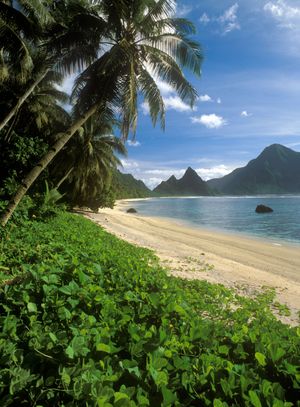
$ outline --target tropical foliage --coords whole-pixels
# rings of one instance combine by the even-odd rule
[[[1,20],[0,41],[6,45],[11,23],[14,37],[20,40],[14,49],[18,48],[20,63],[14,66],[14,75],[3,75],[1,92],[9,92],[11,81],[17,87],[12,99],[3,111],[0,127],[6,132],[8,126],[14,127],[15,117],[22,111],[25,104],[33,109],[32,96],[50,71],[64,73],[79,73],[76,78],[72,94],[73,109],[70,123],[57,131],[55,127],[50,126],[51,134],[48,139],[48,145],[54,144],[34,168],[23,179],[21,184],[2,218],[2,224],[5,224],[24,195],[42,172],[65,145],[72,136],[76,134],[92,116],[96,116],[100,122],[104,116],[120,120],[122,140],[126,139],[131,130],[135,134],[137,123],[137,108],[139,95],[143,96],[149,107],[151,117],[154,124],[159,120],[163,128],[165,124],[165,112],[164,105],[157,83],[157,79],[164,80],[173,87],[184,101],[192,105],[198,94],[184,76],[182,69],[187,68],[196,74],[200,74],[201,55],[199,45],[188,38],[194,31],[193,25],[187,20],[173,17],[175,4],[173,0],[114,1],[108,0],[75,0],[50,3],[45,0],[35,0],[35,6],[24,0],[9,5],[2,3],[0,8]],[[12,47],[3,45],[2,60],[3,67],[9,67],[12,57]],[[39,112],[37,124],[41,125],[46,119],[43,105],[38,105]],[[27,55],[27,65],[22,62],[23,55]],[[23,77],[21,82],[15,79],[18,75]],[[38,15],[42,18],[35,24]]]
[[[125,146],[120,139],[112,135],[114,121],[112,117],[105,117],[100,114],[97,118],[91,117],[85,123],[68,145],[57,157],[56,163],[53,170],[55,176],[61,174],[63,178],[59,180],[57,187],[61,187],[62,191],[66,192],[68,196],[68,201],[75,206],[85,206],[96,209],[102,206],[102,196],[107,195],[111,185],[112,180],[112,176],[117,167],[122,164],[116,154],[125,156],[126,152]]]
[[[273,293],[267,291],[251,300],[239,296],[221,286],[197,281],[192,282],[168,277],[151,251],[135,247],[108,234],[89,221],[74,215],[62,214],[51,220],[15,226],[12,222],[6,230],[7,238],[2,244],[0,254],[0,319],[2,330],[0,337],[1,378],[0,395],[0,406],[16,405],[41,406],[165,406],[208,406],[291,407],[300,405],[300,330],[284,325],[275,318],[268,308],[273,300]]]

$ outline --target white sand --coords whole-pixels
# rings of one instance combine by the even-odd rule
[[[89,213],[85,215],[102,226],[108,231],[123,239],[135,244],[153,249],[170,270],[173,275],[189,279],[204,279],[213,283],[221,283],[228,287],[233,287],[240,293],[250,295],[260,290],[265,286],[275,288],[278,301],[288,306],[293,314],[289,317],[280,318],[285,322],[295,325],[299,325],[300,295],[300,246],[284,245],[278,246],[272,242],[243,237],[237,235],[213,232],[196,228],[188,227],[167,219],[142,216],[138,214],[127,214],[128,201],[119,201],[117,205],[113,210],[107,209],[101,210],[99,214]]]

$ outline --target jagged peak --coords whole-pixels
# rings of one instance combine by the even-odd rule
[[[192,173],[192,174],[196,173],[197,175],[196,171],[189,166],[185,172],[185,174],[187,174]]]
[[[172,182],[177,181],[176,177],[173,175],[167,180],[167,182],[171,181]]]

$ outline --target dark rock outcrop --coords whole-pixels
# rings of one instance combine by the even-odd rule
[[[127,213],[137,213],[137,210],[133,208],[129,208],[127,211]]]
[[[267,206],[260,204],[262,205],[259,205],[257,206],[255,211],[257,212],[255,213],[269,213],[273,212],[273,209]]]

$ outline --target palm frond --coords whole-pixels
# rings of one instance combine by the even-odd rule
[[[21,33],[28,39],[36,38],[37,33],[37,29],[27,17],[20,11],[13,7],[9,6],[2,2],[0,2],[0,21],[7,26],[11,28],[13,31]],[[1,38],[1,33],[0,36]]]
[[[187,38],[181,35],[166,33],[167,34],[162,34],[156,37],[152,37],[144,43],[152,46],[152,47],[162,51],[172,57],[178,63],[181,68],[186,68],[192,71],[196,75],[200,76],[201,72],[201,66],[203,59],[202,53],[200,47],[198,43]]]
[[[150,115],[154,126],[156,125],[157,119],[159,116],[161,126],[164,130],[165,126],[165,108],[162,96],[161,97],[160,91],[154,79],[143,66],[140,71],[139,78],[140,89],[145,98],[145,99],[149,106],[150,111]]]
[[[53,17],[49,11],[49,7],[45,4],[45,1],[39,0],[19,0],[19,2],[26,15],[28,15],[35,24],[40,24],[44,26],[54,21]]]
[[[188,102],[192,107],[198,95],[197,92],[187,79],[184,76],[180,68],[171,56],[166,53],[148,45],[143,45],[142,48],[145,48],[145,52],[147,52],[148,59],[148,63],[151,69],[155,76],[165,81],[173,87],[176,91],[182,100]]]
[[[123,82],[122,91],[121,90],[122,96],[121,111],[122,116],[121,125],[122,137],[126,140],[128,137],[130,130],[135,134],[137,122],[137,95],[138,85],[133,61],[130,61],[129,74],[125,76],[122,81]]]
[[[159,1],[154,1],[150,3],[149,8],[145,5],[148,9],[147,13],[145,14],[140,22],[140,25],[145,28],[149,30],[153,29],[153,27],[155,27],[157,21],[162,19],[175,13],[175,2],[172,0],[157,0]]]

